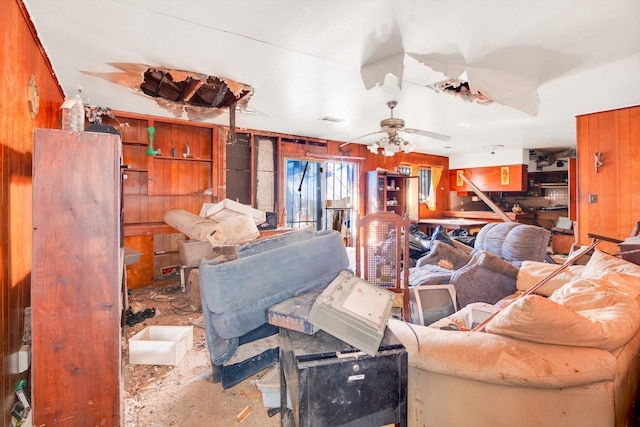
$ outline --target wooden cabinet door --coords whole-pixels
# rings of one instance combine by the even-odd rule
[[[576,195],[577,213],[576,233],[578,237],[577,241],[582,244],[590,242],[589,233],[601,235],[622,240],[629,236],[640,217],[640,169],[636,166],[640,160],[640,151],[638,142],[640,138],[640,106],[626,108],[585,115],[577,117],[577,191]],[[604,241],[597,249],[613,254],[619,250],[618,245]],[[604,159],[604,165],[595,168],[595,153],[600,153]]]
[[[31,288],[32,326],[32,391],[35,426],[119,426],[121,410],[121,348],[121,285],[122,269],[120,233],[121,209],[121,144],[119,136],[101,133],[36,129],[34,133],[33,178],[33,246]]]

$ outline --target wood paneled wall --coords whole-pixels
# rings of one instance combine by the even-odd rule
[[[577,117],[577,220],[578,240],[582,245],[589,242],[588,233],[598,234],[619,239],[629,237],[636,223],[640,218],[640,148],[640,106],[625,108],[585,115]],[[603,243],[598,248],[610,253],[616,252],[619,248],[613,244]],[[595,152],[601,152],[605,163],[595,170]],[[595,197],[596,201],[590,201],[590,197]]]
[[[15,401],[14,389],[24,374],[17,373],[17,353],[23,342],[23,313],[30,300],[32,229],[32,164],[33,128],[57,128],[59,123],[59,109],[64,97],[36,35],[25,8],[20,0],[3,0],[0,7],[0,35],[3,41],[0,45],[0,74],[4,81],[0,88],[0,155],[2,162],[0,177],[0,251],[1,255],[0,274],[0,327],[1,369],[0,391],[2,406],[0,414],[0,425],[10,425],[10,408]],[[39,111],[33,119],[30,115],[26,96],[28,82],[31,75],[35,75],[40,97]]]

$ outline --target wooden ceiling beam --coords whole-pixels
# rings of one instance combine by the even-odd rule
[[[200,80],[193,79],[189,79],[189,80],[185,89],[183,92],[183,96],[182,98],[185,103],[188,103],[196,92],[202,87],[204,83]]]
[[[229,91],[229,87],[223,82],[211,105],[211,106],[216,107],[220,106],[220,105]],[[235,101],[234,104],[235,106]]]

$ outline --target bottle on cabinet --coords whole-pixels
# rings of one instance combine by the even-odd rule
[[[80,95],[80,90],[75,97],[65,99],[61,107],[62,112],[61,125],[61,129],[77,132],[84,131],[85,117],[85,111],[83,101]]]

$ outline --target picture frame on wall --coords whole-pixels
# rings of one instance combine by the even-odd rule
[[[508,166],[505,166],[501,167],[501,185],[509,185],[510,181],[509,171],[509,167]]]

